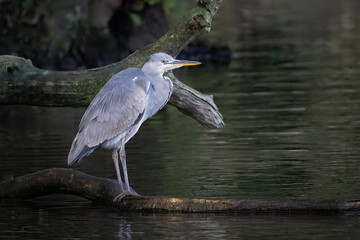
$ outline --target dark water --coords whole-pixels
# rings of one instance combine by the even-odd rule
[[[359,112],[360,93],[360,2],[356,0],[342,1],[338,0],[290,1],[281,0],[267,1],[242,1],[225,1],[213,27],[213,32],[202,37],[215,42],[228,42],[234,51],[232,62],[229,66],[205,66],[177,71],[176,75],[187,84],[205,93],[213,94],[216,102],[225,118],[226,127],[219,129],[205,129],[172,107],[168,107],[144,124],[138,134],[127,144],[128,168],[131,185],[140,193],[146,195],[164,195],[178,197],[235,198],[263,198],[291,196],[321,198],[358,198],[360,190],[360,118]],[[78,198],[66,196],[52,196],[21,202],[4,201],[0,205],[0,238],[27,239],[93,239],[102,237],[106,239],[278,239],[357,239],[360,233],[360,221],[358,217],[339,216],[251,216],[164,214],[147,215],[122,213]],[[65,167],[68,150],[85,108],[51,108],[24,106],[0,106],[0,176],[20,175],[52,167]],[[76,169],[98,176],[116,178],[110,151],[97,150],[80,164]]]

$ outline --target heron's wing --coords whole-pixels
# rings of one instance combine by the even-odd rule
[[[150,82],[140,69],[128,69],[113,76],[98,93],[89,106],[84,115],[79,126],[79,134],[83,134],[84,142],[88,147],[95,147],[107,140],[114,138],[136,123],[142,117],[147,101],[147,96],[149,92]]]

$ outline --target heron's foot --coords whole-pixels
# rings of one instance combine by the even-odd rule
[[[136,192],[130,187],[130,190],[125,190],[114,198],[113,201],[114,202],[120,202],[124,197],[129,195],[138,197],[142,196]]]
[[[120,202],[127,194],[124,192],[122,192],[122,193],[116,196],[113,200],[113,202]]]
[[[129,195],[136,196],[140,197],[141,195],[137,193],[134,189],[130,187],[130,191],[128,192],[132,193]]]

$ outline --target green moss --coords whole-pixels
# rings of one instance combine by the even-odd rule
[[[80,96],[89,102],[90,102],[103,86],[106,82],[108,80],[100,81],[93,79],[84,79],[84,80],[79,82],[78,87],[77,85],[78,91]]]

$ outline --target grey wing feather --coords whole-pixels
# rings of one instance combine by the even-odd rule
[[[79,131],[74,140],[68,159],[69,164],[80,161],[82,157],[91,153],[94,149],[105,141],[113,138],[117,136],[133,125],[137,121],[139,116],[144,112],[147,102],[147,98],[150,86],[150,82],[140,69],[127,69],[113,76],[102,88],[92,101],[84,114],[79,126]],[[84,148],[89,150],[84,152]]]

